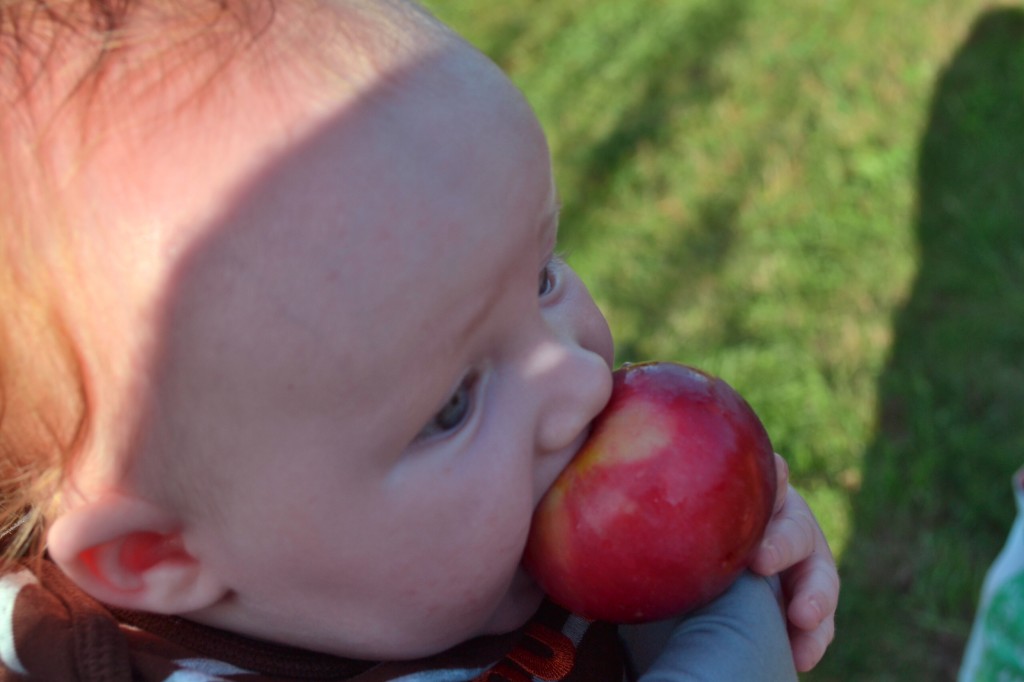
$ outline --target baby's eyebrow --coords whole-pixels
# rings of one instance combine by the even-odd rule
[[[553,247],[557,237],[562,207],[562,203],[556,189],[554,191],[554,196],[549,210],[545,210],[539,223],[540,233],[543,241],[550,241]]]
[[[481,298],[479,304],[471,313],[458,331],[457,339],[468,339],[476,328],[481,326],[497,303],[499,298],[504,294],[504,287],[498,286],[491,286],[484,290],[485,296]]]

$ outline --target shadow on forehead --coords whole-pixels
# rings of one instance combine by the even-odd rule
[[[359,387],[364,400],[402,400],[393,387],[375,381],[366,358],[388,354],[392,346],[416,342],[400,333],[435,294],[429,283],[415,280],[408,265],[428,258],[417,246],[425,240],[444,241],[446,226],[465,219],[459,197],[495,192],[494,202],[508,201],[509,188],[472,171],[475,159],[490,160],[487,142],[497,135],[517,135],[536,125],[523,100],[491,64],[458,43],[443,43],[377,80],[313,130],[257,169],[231,194],[224,211],[191,239],[164,283],[148,373],[154,390],[153,401],[139,427],[144,449],[168,447],[203,459],[217,456],[202,439],[206,424],[227,406],[257,433],[269,402],[292,396],[280,409],[313,415],[339,408],[340,381]],[[446,263],[430,263],[431,272],[453,274],[460,265],[456,253],[439,250]],[[160,467],[177,459],[174,453],[158,453],[151,459]],[[365,423],[359,427],[380,433],[388,425]],[[542,145],[528,145],[521,155],[547,151]],[[488,230],[473,230],[471,239],[489,239]],[[462,244],[459,253],[472,252],[473,245]],[[510,178],[512,162],[502,164]]]
[[[117,450],[142,450],[201,437],[202,429],[178,428],[218,400],[241,400],[232,369],[253,373],[266,385],[289,381],[287,358],[264,357],[262,363],[250,363],[256,339],[272,337],[276,329],[310,325],[309,334],[318,334],[317,317],[343,296],[331,284],[331,271],[313,267],[347,252],[337,227],[362,211],[375,213],[389,210],[386,190],[359,173],[330,178],[344,163],[314,153],[368,114],[370,103],[387,97],[404,75],[439,57],[427,47],[457,44],[451,34],[412,4],[391,0],[115,0],[5,0],[0,3],[0,96],[6,105],[0,115],[0,190],[2,245],[10,254],[19,240],[40,241],[41,230],[57,234],[61,216],[73,216],[68,234],[80,242],[93,237],[63,187],[69,176],[87,177],[91,161],[110,143],[122,150],[145,149],[145,138],[134,148],[133,134],[155,135],[164,129],[148,122],[171,123],[214,100],[229,107],[245,107],[236,88],[267,89],[284,73],[286,85],[343,82],[355,72],[387,74],[371,80],[349,106],[236,186],[226,209],[187,244],[183,253],[167,255],[155,268],[172,267],[163,288],[146,368],[128,363],[114,371],[146,374],[148,385],[158,387],[137,414],[130,443],[116,443]],[[360,202],[332,212],[321,212],[309,196],[336,193],[338,181],[360,186]],[[88,434],[96,406],[85,396],[68,420],[78,433]],[[375,160],[389,165],[397,182],[416,149],[407,144],[401,153]],[[324,277],[316,293],[290,291],[295,273]],[[185,368],[205,370],[214,380],[197,387]],[[41,272],[58,286],[47,256],[34,256]],[[107,263],[131,258],[131,244],[105,256]],[[78,367],[76,382],[84,397],[90,368]],[[64,460],[33,465],[53,472],[66,466]],[[24,496],[13,503],[15,511],[39,501]],[[158,446],[159,435],[173,429],[178,435]],[[311,177],[309,158],[326,165]],[[108,206],[96,205],[89,209],[109,218]],[[178,451],[152,461],[176,462]],[[143,158],[155,168],[167,159]],[[138,115],[140,101],[154,105]],[[352,65],[352,71],[338,70],[338,63]],[[57,382],[37,381],[39,385],[67,386]],[[87,362],[72,349],[76,364]]]

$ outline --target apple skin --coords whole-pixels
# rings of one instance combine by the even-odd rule
[[[624,365],[613,374],[613,392],[606,408],[595,420],[588,440],[542,499],[534,514],[523,565],[553,601],[584,617],[618,623],[648,622],[682,614],[709,602],[724,591],[748,565],[773,511],[777,483],[773,449],[762,423],[744,399],[724,381],[694,368],[666,361]]]

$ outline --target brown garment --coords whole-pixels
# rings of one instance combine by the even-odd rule
[[[45,562],[37,575],[26,569],[0,576],[0,681],[35,680],[54,682],[209,682],[224,680],[246,682],[279,682],[295,680],[345,680],[355,682],[381,682],[406,678],[410,682],[531,682],[535,680],[561,680],[565,682],[622,682],[623,674],[622,652],[614,625],[592,622],[545,603],[529,623],[510,635],[474,639],[436,656],[419,661],[382,663],[339,658],[247,638],[177,618],[108,609],[78,589],[51,563]]]

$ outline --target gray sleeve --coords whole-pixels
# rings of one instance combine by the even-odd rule
[[[718,682],[756,680],[763,682],[780,682],[797,680],[784,618],[772,584],[767,579],[745,572],[727,592],[710,604],[681,619],[648,625],[622,627],[620,631],[638,671],[642,673],[638,682]]]

